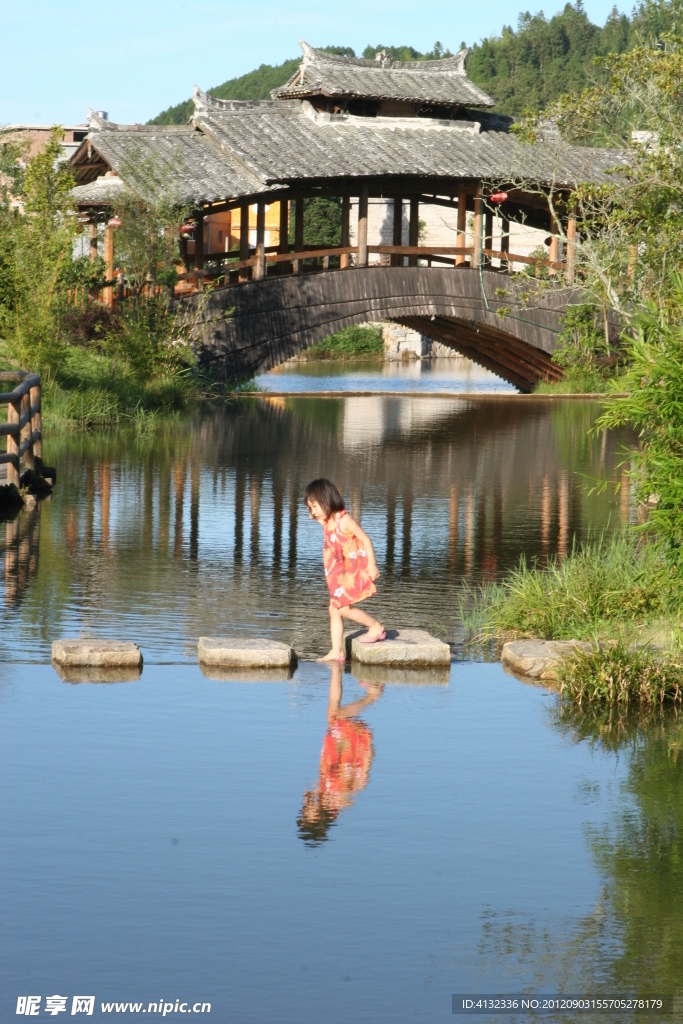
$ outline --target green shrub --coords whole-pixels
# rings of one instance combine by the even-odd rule
[[[644,707],[666,703],[681,703],[683,696],[683,661],[678,650],[659,651],[646,647],[636,649],[621,642],[595,649],[591,654],[579,651],[562,663],[559,672],[561,695],[566,699],[580,705],[600,704]]]
[[[344,329],[305,350],[302,355],[305,360],[379,359],[384,357],[384,345],[381,327],[369,327],[353,326]]]

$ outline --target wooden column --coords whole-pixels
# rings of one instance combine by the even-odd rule
[[[18,488],[20,481],[20,473],[19,464],[17,460],[16,468],[11,462],[7,464],[7,484],[13,484]],[[20,439],[19,434],[8,434],[6,449],[8,455],[15,455],[18,460]],[[7,422],[14,425],[18,424],[20,420],[20,401],[8,404],[8,413]]]
[[[295,252],[302,252],[304,245],[304,199],[302,195],[297,195],[295,203]],[[303,273],[303,260],[294,260],[294,273],[297,274]]]
[[[88,226],[89,232],[89,257],[91,262],[95,262],[98,256],[98,227],[97,222],[93,219],[91,219]]]
[[[502,216],[501,251],[505,253],[509,253],[509,243],[510,223],[508,218]],[[508,273],[511,273],[511,264],[507,261],[507,269]],[[504,265],[504,261],[501,261],[501,268]]]
[[[559,240],[558,233],[558,227],[554,218],[551,213],[551,233],[549,249],[549,259],[552,263],[558,261],[558,244]],[[557,274],[556,269],[551,266],[549,269],[549,275],[553,276]]]
[[[570,215],[567,226],[567,250],[566,257],[565,278],[567,285],[573,285],[575,277],[576,243],[576,221],[575,217]]]
[[[473,245],[474,251],[472,259],[472,266],[478,268],[481,266],[482,254],[481,256],[483,228],[483,201],[481,195],[481,186],[478,184],[474,202]]]
[[[30,410],[30,393],[28,392],[21,398],[21,415],[26,418],[25,426],[21,429],[20,440],[21,445],[28,441],[26,449],[22,458],[23,470],[35,470],[33,447],[31,442],[32,432]]]
[[[342,214],[341,237],[341,246],[346,247],[350,245],[350,196],[346,195],[342,199]],[[340,269],[348,268],[349,264],[349,254],[342,254],[340,258]]]
[[[483,248],[489,250],[493,248],[492,242],[493,238],[493,214],[490,209],[486,209],[484,217],[484,244]],[[484,258],[483,262],[485,266],[491,266],[492,262],[492,258],[488,256]]]
[[[279,232],[279,238],[278,253],[285,254],[289,252],[289,201],[281,198],[280,203]],[[278,274],[282,274],[288,272],[289,268],[287,263],[283,262],[276,265]]]
[[[461,190],[458,194],[457,223],[456,248],[465,248],[467,243],[466,238],[467,212],[467,196],[465,192]],[[466,263],[466,256],[462,255],[456,255],[455,260],[455,265],[460,266]]]
[[[113,281],[114,259],[114,227],[107,223],[104,233],[104,251],[105,273],[106,280],[109,282]],[[104,304],[111,308],[113,307],[113,284],[108,284],[103,291]]]
[[[42,435],[41,400],[41,384],[30,388],[31,431],[32,435],[35,434]],[[35,456],[42,459],[42,436],[38,436],[33,442],[33,451]]]
[[[195,270],[202,270],[204,265],[204,215],[202,209],[195,214]]]
[[[240,240],[239,261],[245,261],[249,259],[249,204],[245,202],[240,205]],[[239,273],[239,281],[242,282],[249,280],[249,268],[243,268]]]
[[[411,197],[410,202],[409,229],[409,246],[418,246],[419,242],[419,198],[415,197]],[[417,267],[417,256],[409,256],[408,265],[413,267]]]
[[[393,211],[393,246],[402,246],[402,224],[403,202],[402,196],[398,196],[394,198]],[[403,257],[395,254],[391,258],[390,265],[395,266],[403,266]]]
[[[265,256],[265,200],[259,199],[257,205],[256,247],[256,264],[254,270],[254,279],[260,279],[264,278],[266,273]]]
[[[366,183],[361,188],[359,196],[358,221],[358,267],[366,267],[368,264],[368,207],[369,189]]]

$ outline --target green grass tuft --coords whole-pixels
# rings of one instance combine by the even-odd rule
[[[604,704],[625,707],[647,707],[672,703],[680,704],[683,697],[683,659],[676,645],[665,651],[646,646],[638,649],[619,641],[587,653],[579,651],[561,664],[559,671],[561,696],[578,705]]]
[[[338,332],[310,347],[303,352],[301,358],[309,360],[382,359],[384,355],[384,345],[381,327],[352,326]]]

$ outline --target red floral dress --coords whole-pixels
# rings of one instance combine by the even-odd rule
[[[373,596],[377,592],[368,570],[368,557],[366,551],[354,535],[343,531],[344,518],[348,514],[345,510],[331,515],[324,526],[324,541],[323,558],[325,575],[333,606],[337,608],[345,607]]]
[[[331,722],[323,744],[320,765],[320,792],[330,796],[337,793],[345,793],[350,794],[364,787],[367,782],[368,773],[373,756],[372,733],[364,723],[351,719],[336,719]]]

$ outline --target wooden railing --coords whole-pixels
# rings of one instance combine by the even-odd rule
[[[289,263],[294,274],[328,268],[331,258],[338,258],[340,270],[351,266],[351,257],[355,255],[358,266],[359,246],[320,248],[309,247],[295,252],[280,252],[277,246],[263,247],[260,253],[252,249],[248,258],[239,260],[239,250],[206,254],[204,260],[218,263],[217,267],[190,271],[179,275],[179,281],[186,283],[178,290],[203,289],[205,281],[228,284],[266,277],[270,269],[276,273],[279,264],[283,270]],[[367,253],[388,257],[394,265],[402,265],[405,257],[411,265],[416,266],[418,260],[426,262],[429,267],[435,264],[471,269],[477,259],[474,246],[452,246],[367,245]],[[535,266],[537,275],[541,267],[547,268],[551,275],[567,273],[567,264],[547,259],[485,248],[480,251],[484,266],[491,270],[490,261],[496,259],[500,261],[500,270],[511,272],[514,264]],[[317,267],[311,265],[312,260],[320,263]]]
[[[0,373],[0,382],[19,382],[13,391],[0,393],[0,405],[7,405],[8,411],[6,424],[0,423],[0,436],[7,436],[7,453],[0,453],[0,465],[7,464],[7,483],[19,486],[21,470],[35,469],[35,457],[42,458],[41,407],[41,385],[40,376],[26,371],[11,371]]]

